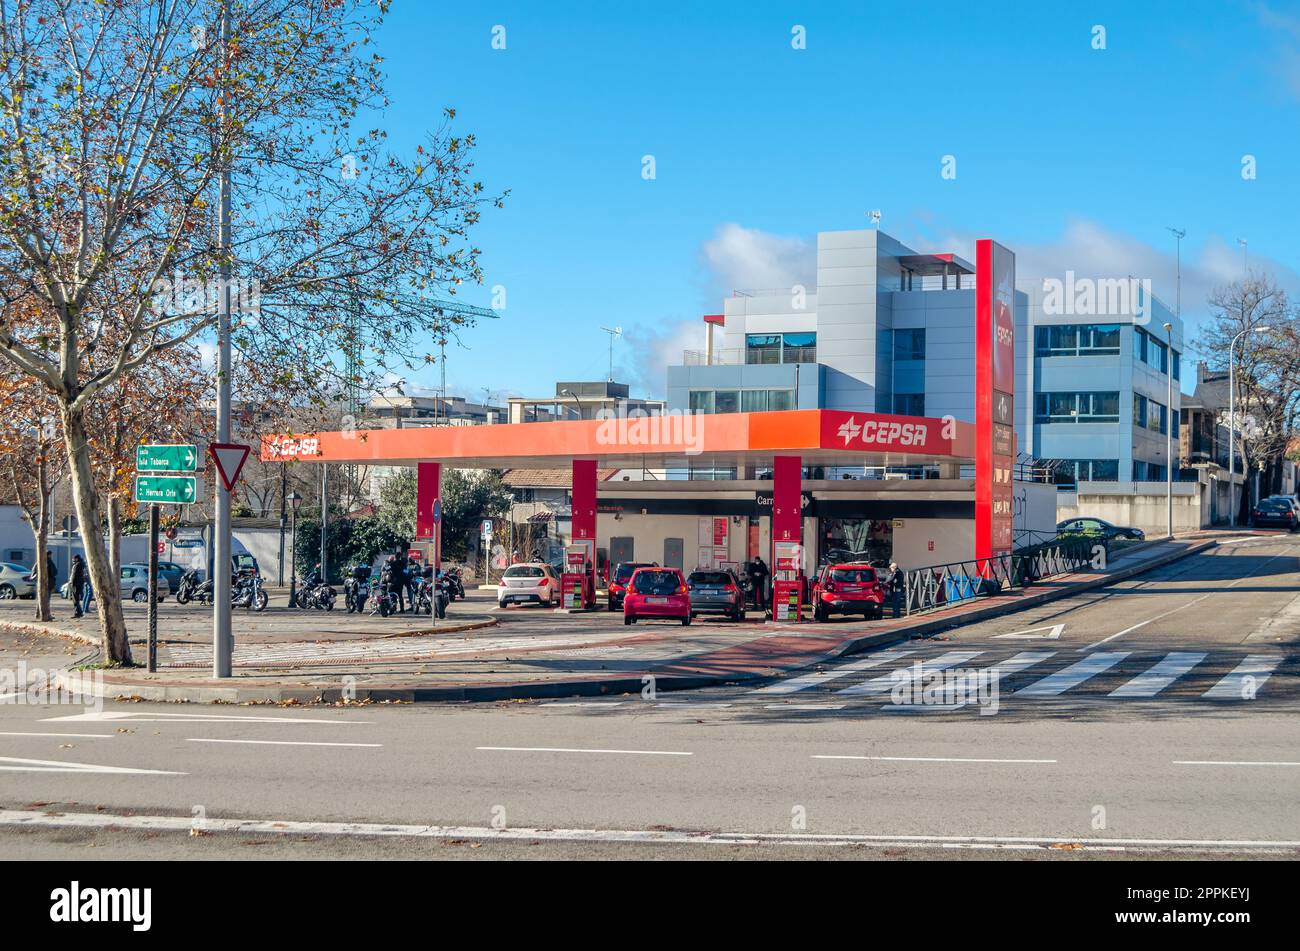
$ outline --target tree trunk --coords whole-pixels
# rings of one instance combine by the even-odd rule
[[[120,502],[116,496],[110,496],[108,504],[108,532],[107,549],[110,571],[114,577],[120,578],[121,570],[121,513]]]
[[[65,406],[61,407],[65,443],[69,464],[72,493],[80,527],[90,577],[98,607],[102,659],[105,664],[132,664],[132,658],[120,599],[120,576],[112,572],[101,529],[101,518],[98,494],[93,475],[83,413]]]

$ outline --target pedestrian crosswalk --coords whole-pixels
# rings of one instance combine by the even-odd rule
[[[604,710],[639,713],[647,709],[696,716],[744,716],[751,713],[849,717],[887,713],[969,713],[977,707],[986,709],[992,692],[1000,710],[1040,711],[1046,703],[1069,709],[1072,702],[1110,704],[1112,708],[1142,710],[1141,701],[1178,703],[1210,701],[1296,700],[1300,695],[1300,657],[1279,652],[1244,654],[1240,651],[1155,651],[1142,649],[1084,652],[1068,648],[1019,650],[981,645],[959,650],[915,641],[907,645],[854,657],[819,670],[800,673],[756,688],[730,687],[669,693],[652,700],[595,700],[582,703],[549,702],[542,706],[566,710],[580,705],[586,714]],[[966,693],[944,694],[954,683]],[[938,693],[921,698],[937,684]]]

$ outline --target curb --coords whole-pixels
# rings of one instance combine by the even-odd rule
[[[763,682],[832,660],[1020,611],[1109,586],[1217,546],[1217,538],[1065,589],[1041,592],[1010,603],[971,611],[958,618],[942,618],[850,639],[801,665],[774,673],[742,673],[657,676],[651,668],[647,673],[613,678],[439,687],[275,687],[155,684],[108,679],[110,674],[91,687],[91,694],[106,699],[135,699],[164,702],[243,703],[438,702],[482,702],[611,696],[641,693],[647,676],[653,676],[656,691],[669,692],[740,683]],[[64,673],[56,675],[62,683]]]

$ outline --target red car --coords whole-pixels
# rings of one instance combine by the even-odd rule
[[[869,618],[880,619],[883,615],[886,592],[875,568],[868,564],[856,563],[825,565],[813,585],[812,594],[814,617],[817,622],[825,622],[831,614],[847,614],[860,613]]]
[[[644,567],[657,567],[657,563],[645,563],[621,562],[616,567],[608,585],[608,611],[612,612],[621,609],[623,605],[623,599],[630,579],[637,569]]]
[[[630,625],[643,618],[678,619],[684,627],[691,624],[691,607],[689,590],[681,571],[677,569],[657,567],[643,568],[636,569],[627,585],[623,600],[624,620],[625,625]]]

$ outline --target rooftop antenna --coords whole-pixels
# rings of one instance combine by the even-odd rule
[[[878,231],[881,218],[881,211],[878,209],[873,209],[868,214],[868,216],[871,220],[874,228]]]
[[[609,340],[609,369],[607,382],[613,382],[612,370],[613,356],[613,345],[615,338],[622,335],[621,325],[614,328],[601,327],[600,329],[610,335]]]

